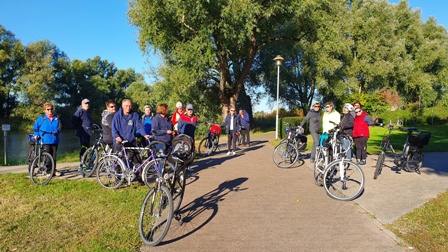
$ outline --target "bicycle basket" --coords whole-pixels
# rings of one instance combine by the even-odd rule
[[[413,146],[421,146],[428,145],[431,136],[431,132],[419,132],[419,134],[415,135],[410,135],[408,139],[410,145]]]
[[[31,145],[35,145],[36,144],[36,140],[33,138],[33,134],[28,134],[27,136],[28,140],[28,144]]]
[[[221,127],[220,126],[216,124],[212,124],[210,127],[210,132],[217,135],[220,135],[221,131]]]

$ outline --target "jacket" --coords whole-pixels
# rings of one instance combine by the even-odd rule
[[[152,129],[154,137],[154,139],[163,142],[169,146],[171,145],[172,137],[172,135],[167,134],[166,131],[169,130],[173,130],[173,126],[171,122],[168,118],[168,117],[163,118],[160,114],[155,114],[157,115],[152,118]]]
[[[135,142],[135,134],[138,129],[142,136],[147,135],[141,121],[140,117],[137,112],[132,111],[128,116],[124,114],[121,107],[115,114],[112,121],[112,137],[115,144],[118,136],[125,140],[126,140],[132,143]]]
[[[328,133],[330,130],[335,128],[337,126],[330,122],[333,122],[337,124],[339,124],[341,119],[339,112],[333,109],[332,111],[328,112],[324,112],[324,114],[322,118],[322,130],[324,133]]]
[[[178,132],[181,134],[185,134],[189,136],[194,140],[194,136],[196,128],[197,120],[198,119],[197,116],[193,115],[190,117],[187,115],[182,115],[179,120],[178,123]]]
[[[59,121],[57,116],[55,114],[52,118],[52,120],[50,120],[46,114],[42,114],[44,115],[39,116],[33,126],[34,134],[35,136],[39,136],[42,140],[43,145],[44,144],[58,144],[60,140],[59,134],[62,126],[60,121]]]
[[[91,118],[87,111],[83,109],[80,107],[74,114],[69,121],[75,126],[76,130],[76,136],[81,137],[89,137],[93,134],[92,133],[89,129],[91,127],[92,123]]]
[[[369,128],[369,126],[374,125],[374,124],[370,119],[368,115],[365,111],[362,111],[361,115],[355,117],[354,119],[353,138],[362,137],[370,137]]]
[[[246,110],[243,110],[244,119],[240,114],[238,114],[238,118],[240,121],[241,127],[249,129],[250,127],[250,120],[249,115]]]
[[[240,122],[237,115],[233,115],[233,126],[232,131],[233,129],[233,134],[237,133],[238,132],[239,134],[240,128]],[[226,134],[230,134],[231,122],[232,115],[229,113],[226,118],[224,123],[220,126],[222,127],[226,127]]]
[[[112,131],[112,124],[113,118],[115,113],[112,113],[107,110],[104,110],[102,113],[102,119],[101,124],[103,132],[102,131],[103,136],[103,140],[108,144],[112,144],[114,141],[113,142]]]
[[[343,116],[341,120],[340,125],[342,128],[343,133],[345,133],[351,136],[352,136],[353,132],[354,124],[354,119],[353,115],[349,112],[349,113],[343,115]]]
[[[310,133],[320,133],[321,131],[321,122],[320,111],[316,111],[313,109],[309,111],[306,116],[302,121],[300,125],[302,128],[306,122],[309,121],[309,129]]]

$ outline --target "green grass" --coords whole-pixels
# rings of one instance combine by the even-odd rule
[[[446,192],[439,194],[438,197],[428,202],[412,212],[405,215],[393,223],[387,226],[388,228],[407,243],[412,245],[417,251],[426,251],[430,252],[435,251],[448,251],[448,190]]]
[[[108,190],[101,187],[95,182],[83,180],[78,181],[74,180],[53,179],[47,186],[39,187],[32,185],[28,177],[24,174],[0,174],[0,181],[0,231],[0,251],[24,251],[28,250],[37,251],[134,251],[143,246],[138,229],[138,221],[141,204],[147,192],[147,187],[133,186],[115,190]]]

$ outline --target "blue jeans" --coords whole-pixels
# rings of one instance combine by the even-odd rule
[[[351,147],[350,145],[350,141],[347,139],[342,139],[342,143],[344,151],[346,151],[348,148],[347,154],[347,158],[350,159],[352,158],[352,149],[349,147]]]

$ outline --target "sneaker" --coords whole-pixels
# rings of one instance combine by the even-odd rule
[[[226,155],[228,156],[232,155],[231,154],[230,150],[229,153],[228,151]]]
[[[236,152],[234,152],[233,151],[232,156],[236,155]]]
[[[360,166],[365,166],[366,165],[366,161],[365,160],[361,160],[359,163]]]

